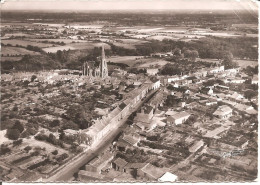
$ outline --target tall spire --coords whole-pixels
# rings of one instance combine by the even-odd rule
[[[100,68],[101,76],[100,74],[101,78],[106,78],[108,76],[108,72],[107,65],[105,58],[105,53],[104,46],[102,43],[102,49],[101,60],[101,64]]]
[[[104,44],[102,44],[102,61],[105,60],[105,53],[104,48]]]

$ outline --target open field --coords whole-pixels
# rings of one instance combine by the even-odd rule
[[[157,40],[161,41],[165,39],[170,40],[178,40],[179,38],[172,36],[157,35],[153,36],[152,36],[145,38],[148,40]]]
[[[141,56],[122,56],[124,57],[118,56],[113,56],[109,58],[106,60],[112,62],[117,63],[121,63],[126,64],[130,67],[145,68],[154,67],[158,67],[159,69],[162,65],[163,66],[168,63],[168,62],[162,59],[150,58],[144,58]]]
[[[256,67],[254,66],[258,65],[258,61],[250,60],[246,60],[234,59],[234,61],[236,61],[239,65],[241,68],[245,68],[245,67],[249,66]],[[212,63],[218,63],[221,61],[217,59],[199,59],[201,58],[197,59],[197,61],[202,61]]]
[[[102,47],[102,44],[104,44],[104,48],[106,49],[110,49],[110,46],[107,44],[99,42],[101,43],[86,42],[83,43],[83,42],[81,43],[74,43],[68,44],[68,46],[72,46],[73,48],[81,50],[83,49],[87,49],[89,50],[94,48],[95,47]]]
[[[28,40],[23,40],[14,39],[10,40],[2,40],[2,43],[6,45],[9,44],[13,46],[20,45],[25,47],[29,45],[35,46],[43,48],[49,47],[53,46],[53,44],[45,43],[35,42]]]
[[[23,32],[19,33],[9,33],[5,34],[5,37],[12,37],[10,36],[19,37],[24,37],[22,36],[26,37],[30,37],[32,35],[25,33],[21,33]]]
[[[86,42],[83,42],[79,43],[71,43],[64,46],[58,46],[46,48],[43,49],[45,52],[54,53],[58,51],[59,50],[85,50],[83,49],[89,50],[93,49],[95,47],[101,47],[102,45],[102,43],[96,43]],[[104,44],[105,49],[110,49],[110,46],[108,44]]]
[[[39,55],[40,53],[32,51],[27,50],[27,49],[16,47],[9,47],[3,46],[2,48],[1,55],[4,56],[20,56],[28,54],[33,55]]]
[[[89,42],[86,40],[79,40],[65,39],[30,39],[30,41],[43,42],[43,41],[54,42],[65,42],[63,43],[67,44],[75,42],[81,42],[79,43],[84,42]]]
[[[147,43],[147,41],[136,39],[117,39],[126,44],[138,44]]]
[[[107,59],[108,62],[121,63],[129,65],[130,67],[134,65],[139,62],[142,57],[143,59],[143,56],[113,56]]]
[[[132,37],[130,38],[141,39],[146,38],[152,35],[142,34],[124,34],[127,36]]]
[[[257,64],[258,66],[258,61],[248,60],[236,60],[234,61],[238,62],[238,63],[241,68],[244,68],[248,66],[255,67]]]
[[[169,62],[162,59],[150,58],[146,58],[144,59],[137,60],[142,64],[136,66],[136,67],[141,68],[151,68],[149,67],[154,68],[159,68],[163,66]]]
[[[196,33],[196,35],[212,36],[223,37],[237,37],[241,36],[241,35],[233,33],[221,32],[207,32],[209,33],[205,32],[206,33],[202,32],[204,33]]]
[[[198,58],[195,60],[200,61],[212,63],[218,63],[221,61],[217,59],[208,59]]]
[[[75,48],[74,47],[65,45],[66,46],[57,46],[53,47],[45,48],[43,50],[48,53],[54,53],[58,51],[59,50],[75,50]]]
[[[1,57],[1,61],[18,61],[22,59],[22,57]]]
[[[127,49],[136,49],[135,46],[136,45],[124,43],[114,42],[113,44],[116,46],[121,47]]]

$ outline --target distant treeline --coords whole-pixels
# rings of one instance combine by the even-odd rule
[[[106,56],[116,55],[123,56],[148,56],[153,53],[160,52],[165,52],[181,50],[181,54],[188,50],[193,51],[197,51],[200,58],[223,59],[224,61],[227,54],[233,54],[234,58],[247,59],[251,59],[256,60],[258,57],[258,52],[257,47],[258,43],[257,39],[245,37],[229,38],[207,37],[194,41],[188,42],[169,40],[165,40],[161,41],[153,40],[147,43],[142,44],[136,46],[136,49],[127,49],[122,47],[116,46],[111,43],[106,43],[110,45],[111,49],[106,50]],[[7,72],[12,69],[19,70],[26,70],[30,71],[46,69],[56,69],[61,67],[71,69],[81,69],[83,62],[88,61],[96,61],[97,65],[100,60],[101,52],[101,48],[96,47],[93,49],[86,52],[89,54],[85,55],[86,51],[82,50],[75,51],[71,50],[65,51],[66,50],[60,51],[60,50],[55,53],[46,53],[36,46],[32,46],[28,45],[26,49],[42,53],[41,56],[25,56],[19,61],[6,61],[1,63],[2,65],[1,72]]]
[[[258,46],[258,42],[257,39],[248,37],[227,38],[211,37],[207,37],[198,40],[189,42],[169,40],[166,39],[162,41],[154,40],[150,42],[139,45],[136,46],[136,49],[128,49],[113,45],[112,43],[108,43],[111,47],[111,55],[128,56],[148,56],[153,53],[160,52],[167,52],[172,51],[180,48],[183,54],[187,50],[197,50],[200,58],[222,59],[226,52],[231,52],[235,58],[245,59],[244,58],[256,60],[258,57],[258,48],[254,46]]]
[[[33,56],[29,55],[25,55],[21,60],[17,61],[9,61],[1,62],[1,72],[4,73],[8,73],[12,71],[37,71],[44,70],[59,69],[61,66],[61,64],[56,60],[51,59],[50,57],[45,54],[41,55],[35,55]]]
[[[29,18],[31,20],[29,22],[39,22],[39,18],[44,23],[52,22],[50,23],[59,23],[82,22],[93,22],[103,20],[101,21],[112,23],[116,23],[122,25],[132,26],[139,25],[155,26],[168,25],[184,25],[182,24],[191,25],[196,25],[196,27],[209,27],[215,30],[225,30],[225,28],[230,27],[234,24],[253,23],[257,24],[258,22],[257,15],[254,15],[250,12],[244,11],[240,11],[235,14],[231,11],[213,12],[210,14],[206,11],[193,11],[193,13],[189,12],[179,11],[174,11],[154,12],[150,11],[120,12],[101,12],[94,11],[86,13],[87,12],[33,12],[11,11],[3,11],[1,16],[2,20],[7,21],[16,21],[28,22]]]

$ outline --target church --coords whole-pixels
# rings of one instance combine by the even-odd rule
[[[108,77],[108,73],[107,62],[106,63],[105,56],[104,45],[102,45],[102,47],[101,60],[99,66],[95,66],[95,62],[84,62],[82,69],[82,75],[85,76],[89,76],[91,78],[100,78],[104,79]]]

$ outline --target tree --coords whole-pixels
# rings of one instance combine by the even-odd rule
[[[19,120],[16,120],[15,123],[12,128],[15,129],[19,130],[20,133],[22,133],[24,129],[24,127]]]
[[[56,151],[55,149],[52,153],[53,155],[57,155],[58,153],[57,149]]]
[[[30,146],[26,146],[24,149],[27,153],[33,148]]]
[[[181,56],[181,50],[179,48],[175,48],[177,49],[174,49],[174,55],[177,56]]]
[[[54,127],[59,126],[60,122],[60,121],[56,119],[57,120],[52,120],[54,121],[50,122],[49,126],[51,127]]]
[[[258,95],[258,92],[250,89],[250,90],[245,91],[244,95],[245,97],[246,98],[251,100],[252,98]]]
[[[9,152],[11,151],[8,147],[8,146],[2,144],[0,150],[0,155],[4,155]]]
[[[62,160],[63,160],[69,157],[70,156],[66,153],[63,153],[61,156]]]
[[[21,144],[22,144],[23,140],[22,139],[18,139],[20,140],[13,141],[13,146],[17,146]]]
[[[222,65],[226,66],[225,67],[225,69],[229,69],[238,67],[238,63],[233,61],[233,54],[230,52],[228,51],[223,53],[223,57],[222,60],[223,58]]]
[[[32,82],[38,77],[36,75],[32,75],[31,78],[31,82]]]
[[[189,58],[191,54],[191,51],[187,49],[187,50],[184,51],[184,56],[185,58]]]
[[[176,97],[172,95],[168,95],[166,100],[165,103],[166,106],[171,107],[178,105],[178,102],[179,104],[181,100],[178,98],[174,98]]]
[[[197,50],[192,50],[190,53],[190,57],[191,61],[195,62],[197,57],[199,56],[199,54]]]
[[[50,133],[48,138],[47,141],[55,145],[56,145],[57,141],[56,143],[56,137],[51,133]]]
[[[7,133],[6,134],[7,138],[11,139],[12,140],[17,140],[20,136],[20,131],[17,129],[7,129]]]

